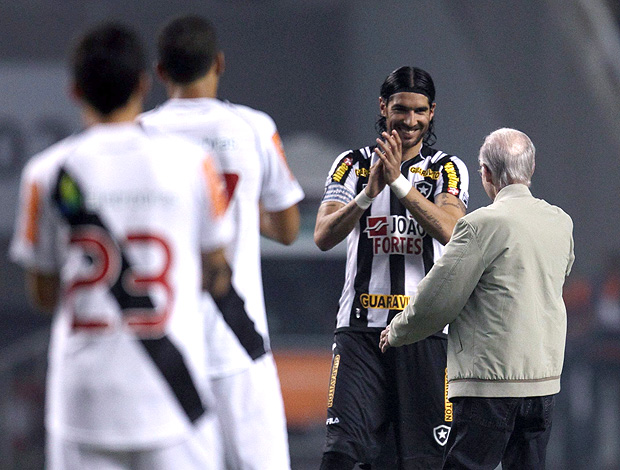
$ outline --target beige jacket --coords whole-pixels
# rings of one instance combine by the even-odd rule
[[[562,297],[563,284],[574,260],[571,218],[560,209],[532,196],[526,185],[515,184],[502,188],[492,205],[476,210],[459,220],[443,255],[419,285],[417,294],[404,311],[398,314],[390,324],[389,344],[395,346],[416,342],[442,329],[446,323],[450,323],[448,339],[448,366],[449,396],[504,397],[543,396],[559,392],[566,333],[566,312]]]

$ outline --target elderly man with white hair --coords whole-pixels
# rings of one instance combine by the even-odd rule
[[[444,254],[419,285],[417,295],[381,334],[380,346],[382,350],[419,341],[449,323],[448,350],[448,398],[454,403],[454,414],[444,460],[443,469],[495,469],[501,461],[503,469],[543,469],[551,427],[554,396],[559,392],[566,333],[566,312],[562,297],[563,283],[574,261],[572,220],[563,210],[531,195],[529,188],[534,168],[535,148],[528,136],[517,130],[503,128],[487,136],[480,150],[479,159],[482,183],[492,203],[465,216],[458,221]]]

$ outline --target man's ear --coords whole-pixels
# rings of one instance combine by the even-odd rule
[[[384,117],[387,117],[387,104],[383,98],[384,97],[379,97],[380,115]]]
[[[494,185],[492,178],[492,175],[490,170],[486,164],[481,164],[481,168],[483,180],[492,185]]]
[[[435,102],[431,104],[429,110],[430,120],[432,120],[434,116],[434,113],[436,108],[436,104]]]

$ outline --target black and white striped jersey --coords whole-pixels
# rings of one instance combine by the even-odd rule
[[[405,308],[411,297],[416,293],[418,284],[443,252],[443,245],[432,238],[404,207],[387,186],[376,198],[347,238],[347,264],[345,282],[339,303],[336,330],[357,330],[364,331],[385,328],[394,315]],[[468,200],[469,175],[466,166],[459,158],[423,145],[418,156],[402,163],[401,172],[423,195],[432,202],[439,193],[447,192],[457,197],[467,206]],[[347,204],[367,185],[370,167],[379,159],[373,154],[374,146],[345,152],[338,156],[329,173],[322,202],[333,201]]]

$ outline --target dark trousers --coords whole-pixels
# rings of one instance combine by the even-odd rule
[[[454,419],[446,447],[443,469],[494,470],[501,462],[503,470],[541,470],[545,468],[546,449],[551,430],[553,409],[555,399],[552,395],[541,397],[515,398],[492,398],[462,397],[454,398]]]

